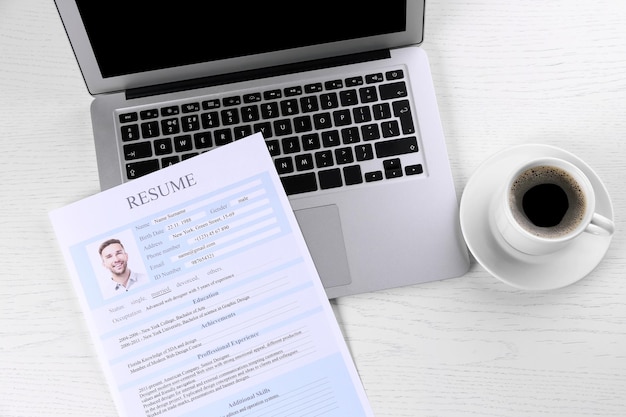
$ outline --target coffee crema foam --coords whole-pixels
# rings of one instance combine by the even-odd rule
[[[586,196],[575,178],[561,168],[554,166],[543,165],[530,168],[520,174],[510,187],[509,200],[511,211],[516,222],[527,231],[537,236],[545,238],[559,238],[575,231],[584,219],[586,208]],[[524,210],[523,203],[524,196],[532,188],[544,184],[552,184],[561,188],[567,197],[567,208],[552,207],[545,202],[536,201],[532,204],[537,205],[539,210],[545,211],[564,210],[563,218],[554,226],[545,227],[536,225],[527,215]]]

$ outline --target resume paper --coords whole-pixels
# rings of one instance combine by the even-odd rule
[[[346,417],[374,416],[288,200],[261,135],[256,134],[50,212],[50,217],[120,415],[130,417],[177,416],[248,417],[315,416]]]

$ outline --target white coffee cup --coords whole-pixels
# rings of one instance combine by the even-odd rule
[[[545,255],[562,249],[583,233],[587,233],[610,236],[614,231],[614,225],[611,220],[595,212],[595,193],[591,182],[581,170],[571,163],[562,159],[549,157],[531,159],[513,168],[505,179],[503,187],[494,194],[491,208],[496,230],[513,249],[529,255]]]

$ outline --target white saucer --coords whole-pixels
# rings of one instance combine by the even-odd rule
[[[588,176],[596,192],[596,211],[609,219],[613,220],[613,209],[607,190],[593,170],[577,157],[559,148],[547,145],[532,144],[516,146],[497,153],[481,164],[471,177],[463,192],[460,205],[460,218],[461,228],[468,247],[478,262],[495,277],[514,287],[525,290],[551,290],[569,285],[583,278],[597,266],[608,250],[612,236],[601,236],[584,233],[564,249],[549,255],[535,256],[524,254],[510,247],[490,225],[489,208],[493,194],[498,188],[509,167],[529,158],[545,156],[562,158],[574,164]]]

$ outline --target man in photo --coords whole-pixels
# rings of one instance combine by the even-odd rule
[[[142,274],[137,272],[131,271],[128,265],[128,255],[119,239],[109,239],[101,244],[99,248],[99,253],[104,267],[111,272],[111,286],[113,293],[121,293],[146,282],[146,277]]]

